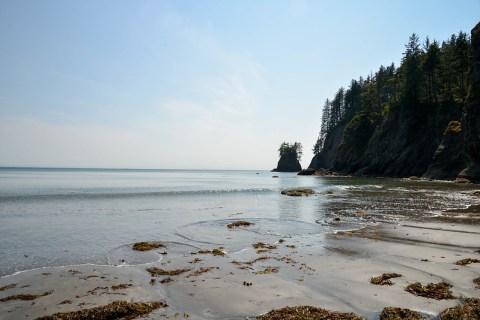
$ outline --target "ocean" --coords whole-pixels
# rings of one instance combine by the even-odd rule
[[[170,249],[186,252],[202,248],[220,247],[231,252],[243,250],[257,239],[278,239],[282,237],[304,237],[309,241],[321,241],[326,234],[344,230],[358,229],[378,221],[394,223],[408,219],[426,220],[442,218],[447,210],[458,209],[480,204],[480,197],[472,195],[477,186],[447,182],[413,181],[405,179],[299,176],[294,173],[274,173],[266,171],[83,169],[34,168],[0,168],[0,276],[43,267],[89,264],[109,265],[150,263],[158,259],[158,254],[136,254],[130,249],[132,244],[139,241],[162,241],[170,243]],[[312,188],[317,194],[307,197],[291,197],[280,194],[283,189],[299,187]],[[239,232],[230,232],[225,225],[236,220],[246,220],[255,224]]]

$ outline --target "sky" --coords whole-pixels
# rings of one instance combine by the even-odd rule
[[[313,155],[311,151],[319,132],[322,106],[327,98],[332,98],[340,87],[348,87],[350,80],[368,76],[382,65],[399,64],[409,36],[413,33],[441,41],[460,31],[468,32],[480,21],[480,0],[365,0],[361,1],[333,0],[233,0],[229,1],[193,0],[172,1],[152,0],[129,1],[125,0],[75,1],[51,0],[0,0],[0,166],[198,169],[237,169],[270,170],[276,166],[281,142],[301,142],[305,148],[301,166],[307,167]]]

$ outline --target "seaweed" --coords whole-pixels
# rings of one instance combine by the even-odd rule
[[[164,279],[159,282],[163,284],[169,283],[174,281],[172,278],[168,277]]]
[[[151,267],[146,269],[152,276],[174,276],[182,274],[186,272],[191,271],[191,269],[186,268],[182,269],[166,270],[159,268],[155,267]]]
[[[271,311],[265,314],[261,315],[256,318],[259,320],[281,320],[285,319],[294,320],[312,320],[316,319],[335,320],[364,320],[361,317],[353,313],[342,313],[323,309],[310,306],[298,306],[292,307],[288,306],[283,308]]]
[[[163,243],[154,241],[152,242],[139,242],[135,243],[132,245],[132,249],[138,251],[147,251],[160,248],[164,248],[166,247]]]
[[[474,288],[479,289],[480,289],[480,277],[478,278],[473,279],[473,283],[477,286]]]
[[[197,252],[192,252],[190,253],[194,255],[199,254],[213,254],[215,256],[224,256],[225,254],[226,253],[219,249],[214,249],[212,250],[201,250]]]
[[[9,289],[15,288],[17,285],[18,284],[12,284],[2,287],[0,287],[0,291],[3,291]]]
[[[108,287],[97,287],[91,290],[87,291],[87,293],[94,295],[98,294],[96,292],[96,291],[101,290],[107,290],[107,291],[100,293],[101,294],[108,292],[108,291]]]
[[[476,319],[480,319],[480,299],[476,298],[466,298],[460,306],[449,308],[443,311],[439,316],[439,320],[447,320],[472,319],[472,320]]]
[[[198,269],[200,270],[195,271],[188,275],[190,276],[188,277],[193,276],[198,276],[204,273],[206,273],[212,270],[213,268],[214,270],[214,267],[210,267],[206,268],[202,267],[200,268]]]
[[[282,196],[283,195],[300,197],[301,196],[307,196],[315,193],[315,191],[309,188],[296,188],[294,189],[288,189],[281,191]]]
[[[463,259],[455,262],[456,265],[460,265],[463,266],[473,263],[480,263],[480,259],[479,259],[465,258],[467,259]]]
[[[252,245],[255,249],[266,249],[271,250],[276,249],[278,248],[274,245],[269,245],[263,242],[258,242]]]
[[[383,273],[381,276],[373,277],[370,279],[370,283],[376,285],[391,285],[395,284],[389,279],[394,278],[400,277],[403,275],[396,273]]]
[[[422,320],[426,319],[417,312],[413,311],[409,309],[401,308],[400,308],[387,307],[383,309],[381,314],[379,320]]]
[[[224,256],[225,254],[222,250],[218,249],[214,249],[210,252],[214,255],[217,256]]]
[[[271,259],[271,257],[266,256],[262,256],[260,257],[255,259],[251,261],[244,262],[244,264],[251,265],[252,265],[257,262],[260,261],[265,261]]]
[[[255,224],[247,221],[236,221],[227,225],[228,228],[231,229],[235,228],[236,227],[244,227],[252,225],[254,225]]]
[[[450,290],[452,286],[450,283],[443,281],[439,283],[430,283],[425,286],[418,282],[409,285],[404,289],[408,292],[413,294],[417,296],[439,300],[450,299],[455,299],[455,298]]]
[[[29,301],[34,300],[38,298],[46,296],[51,294],[54,291],[50,291],[42,294],[35,295],[29,294],[22,294],[9,296],[4,298],[0,299],[0,302],[6,302],[14,300],[18,300]]]
[[[278,273],[278,268],[276,267],[267,267],[265,268],[263,269],[265,270],[255,272],[255,274],[267,274]]]
[[[117,290],[124,289],[128,288],[132,286],[132,284],[128,284],[124,283],[125,284],[113,285],[112,288],[111,286],[112,290]]]
[[[48,316],[37,318],[37,320],[80,320],[97,319],[102,320],[125,319],[132,319],[149,314],[157,309],[169,306],[163,302],[150,302],[142,303],[140,302],[132,303],[125,301],[114,301],[108,305],[75,311],[74,312],[58,313]]]

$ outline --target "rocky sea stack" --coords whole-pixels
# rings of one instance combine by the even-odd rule
[[[271,171],[276,172],[298,172],[302,170],[300,162],[299,163],[302,153],[302,145],[296,142],[292,144],[283,142],[278,150],[280,158],[276,168]]]

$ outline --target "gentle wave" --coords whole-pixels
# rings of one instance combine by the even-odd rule
[[[97,199],[133,198],[150,197],[166,197],[170,196],[193,195],[225,194],[240,193],[261,193],[276,192],[280,190],[276,188],[246,188],[244,189],[222,189],[192,190],[170,191],[155,191],[133,192],[114,192],[92,193],[79,192],[75,193],[38,194],[3,195],[0,195],[0,203],[5,202],[30,201],[66,200]]]

